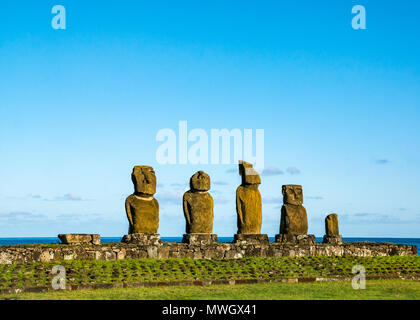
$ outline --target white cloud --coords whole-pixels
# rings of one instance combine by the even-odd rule
[[[70,192],[70,193],[65,194],[62,196],[55,197],[52,199],[44,199],[44,201],[86,201],[86,200],[79,196],[75,194]]]
[[[223,181],[215,181],[213,182],[212,183],[212,184],[217,185],[222,185],[220,186],[228,185],[228,183]]]
[[[298,168],[294,167],[288,167],[286,170],[286,172],[292,175],[295,175],[300,174],[300,170]]]
[[[261,175],[265,176],[269,176],[282,175],[285,173],[279,169],[275,167],[270,167],[265,169],[264,169],[261,174]]]
[[[376,164],[381,165],[387,164],[390,163],[390,160],[386,159],[379,159],[375,161]]]
[[[262,199],[263,202],[266,203],[271,203],[276,204],[283,203],[283,197],[281,196],[274,196],[276,197],[268,196],[264,196]]]

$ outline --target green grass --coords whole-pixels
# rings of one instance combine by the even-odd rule
[[[50,287],[54,275],[50,273],[54,265],[63,265],[66,269],[66,279],[68,285],[78,285],[124,283],[145,283],[166,281],[220,280],[243,279],[262,279],[269,280],[289,278],[326,277],[353,277],[352,270],[354,265],[364,265],[368,277],[394,277],[398,276],[409,277],[413,276],[420,277],[420,256],[405,257],[401,256],[375,257],[366,258],[358,257],[332,257],[318,256],[312,257],[250,258],[223,260],[189,259],[185,258],[173,259],[131,259],[115,261],[77,260],[42,263],[31,263],[16,265],[0,265],[0,289],[39,287]]]
[[[353,290],[350,281],[301,283],[267,283],[243,285],[221,285],[198,287],[194,286],[190,287],[185,286],[136,288],[63,291],[52,291],[37,293],[28,293],[0,295],[0,299],[10,299],[39,300],[43,299],[74,300],[94,299],[103,300],[119,300],[123,299],[136,300],[186,300],[190,299],[203,300],[243,300],[256,299],[260,300],[319,299],[370,300],[375,299],[395,300],[399,299],[410,300],[420,300],[420,282],[408,280],[367,280],[366,290]]]

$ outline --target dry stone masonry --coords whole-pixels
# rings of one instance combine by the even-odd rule
[[[59,234],[58,237],[61,240],[62,244],[90,244],[99,245],[100,243],[100,235],[98,234]]]
[[[6,245],[0,246],[0,264],[16,264],[70,260],[111,260],[150,258],[180,258],[203,259],[238,259],[248,257],[290,257],[313,256],[352,256],[367,257],[396,255],[407,256],[417,256],[417,247],[413,245],[400,245],[388,243],[344,243],[340,245],[324,244],[306,245],[302,244],[296,245],[271,242],[267,244],[243,244],[225,243],[190,245],[183,243],[159,243],[147,245],[119,243],[96,245]]]
[[[123,244],[124,243],[132,244],[151,245],[157,245],[162,243],[161,238],[160,240],[160,235],[155,233],[131,233],[133,234],[124,235],[122,239]]]

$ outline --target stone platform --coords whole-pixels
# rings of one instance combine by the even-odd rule
[[[148,258],[166,258],[219,259],[233,259],[249,257],[269,257],[322,256],[352,256],[365,257],[398,255],[405,256],[417,256],[417,245],[400,245],[389,243],[370,243],[366,242],[352,243],[345,243],[338,245],[317,243],[313,245],[298,245],[277,243],[257,244],[246,244],[220,243],[208,245],[190,245],[183,243],[157,243],[152,245],[146,245],[119,243],[113,243],[98,245],[0,245],[0,264],[15,264],[69,260],[114,260]]]
[[[124,235],[121,242],[129,244],[146,245],[159,245],[162,243],[159,234],[135,233],[132,234]]]
[[[341,235],[334,235],[328,236],[330,235],[324,235],[323,239],[323,243],[334,244],[341,244],[343,243]]]
[[[100,243],[100,235],[98,234],[59,234],[58,237],[61,240],[62,244],[90,244],[99,245]]]
[[[185,234],[184,233],[182,242],[191,245],[208,245],[212,244],[217,243],[217,235],[215,234],[195,233],[192,233],[190,234]]]
[[[314,235],[299,235],[281,234],[277,234],[275,237],[275,241],[279,243],[284,243],[300,245],[313,245],[317,242]]]
[[[269,243],[269,239],[267,234],[235,234],[234,237],[233,243],[246,245],[247,244],[261,245],[263,244],[267,245]]]

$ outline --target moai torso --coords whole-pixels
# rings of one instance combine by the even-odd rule
[[[186,233],[206,233],[211,234],[213,231],[213,222],[214,218],[213,209],[213,199],[207,191],[210,189],[210,178],[204,171],[199,171],[190,178],[190,190],[185,193],[183,197],[183,208],[186,221]]]
[[[281,224],[280,233],[283,234],[302,235],[307,234],[308,227],[307,218],[307,214],[306,210],[303,206],[299,206],[287,204],[284,204],[281,209]]]
[[[157,233],[159,222],[159,205],[157,200],[153,196],[156,191],[156,177],[152,167],[144,166],[137,166],[133,168],[132,179],[135,190],[134,194],[127,197],[125,205],[127,217],[129,221],[129,234],[136,233]]]
[[[236,189],[236,205],[238,234],[261,234],[262,216],[262,202],[261,195],[258,189],[258,187],[261,182],[260,178],[257,172],[253,169],[252,164],[243,161],[239,163],[239,172],[242,177],[242,184]]]
[[[237,220],[238,234],[261,234],[262,216],[262,204],[261,195],[258,189],[258,185],[241,186],[242,185],[237,188],[236,195]]]
[[[126,211],[131,213],[131,219],[129,233],[157,233],[158,228],[159,224],[159,207],[158,202],[155,198],[151,197],[145,198],[134,195],[130,195],[126,200]]]
[[[280,234],[301,235],[306,235],[308,230],[308,226],[307,215],[306,209],[302,206],[303,202],[303,198],[302,187],[298,185],[283,185],[282,189],[283,199],[283,205],[281,209],[281,215]]]
[[[339,234],[338,218],[337,214],[329,214],[325,219],[325,231],[327,236],[338,236]]]

